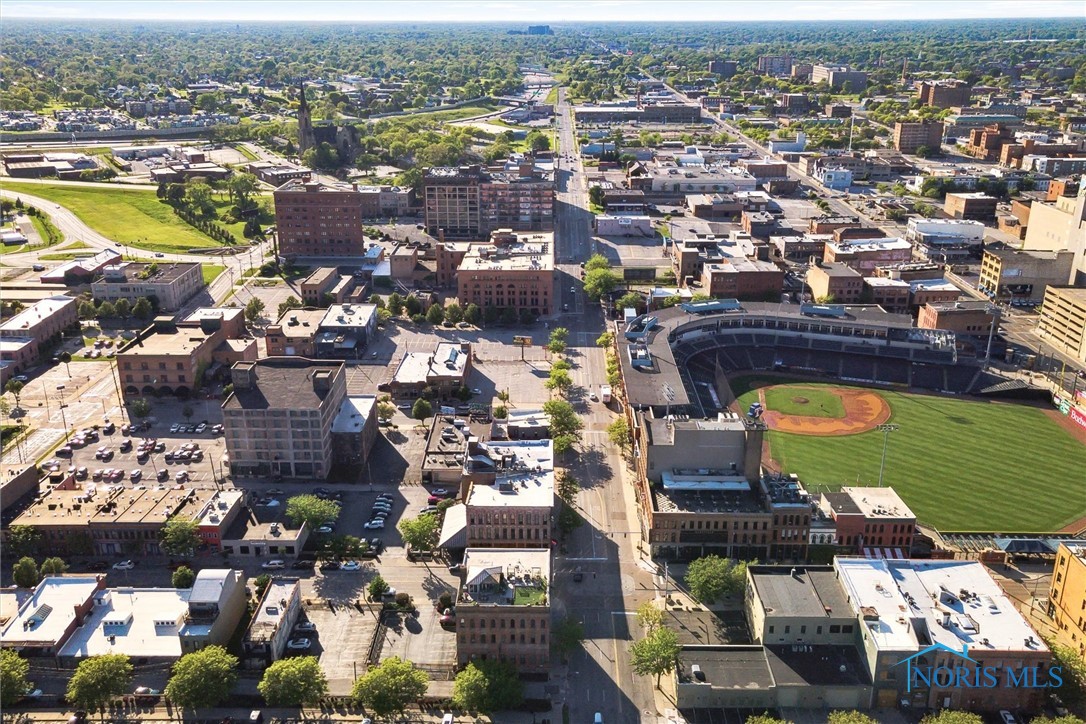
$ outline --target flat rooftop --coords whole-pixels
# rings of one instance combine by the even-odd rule
[[[400,384],[425,384],[430,377],[464,377],[470,357],[470,349],[461,343],[439,343],[435,348],[433,353],[421,352],[410,352],[404,355],[392,379]]]
[[[848,602],[831,566],[792,567],[788,566],[752,566],[749,570],[749,577],[766,611],[766,617],[848,618],[851,614]]]
[[[751,490],[748,482],[740,476],[726,477],[721,476],[711,477],[706,476],[705,480],[714,484],[731,481],[735,489],[723,490],[684,490],[667,489],[662,486],[652,486],[653,510],[658,513],[697,513],[701,514],[764,513],[768,514],[758,496]]]
[[[677,673],[681,682],[690,684],[694,681],[691,672],[693,664],[699,666],[705,678],[705,682],[715,689],[752,690],[766,690],[775,685],[764,647],[758,646],[707,647],[684,647],[679,655]]]
[[[298,179],[292,179],[275,189],[275,193],[357,193],[354,187],[350,184],[343,183],[331,184],[317,181]]]
[[[906,250],[912,248],[912,244],[903,238],[883,238],[861,239],[837,242],[827,242],[827,247],[832,248],[838,254],[848,254],[897,250]]]
[[[211,320],[232,321],[242,317],[244,313],[244,309],[240,307],[201,307],[194,310],[181,321],[181,324],[198,324],[205,320]]]
[[[152,263],[132,262],[124,262],[119,264],[108,266],[103,269],[104,277],[95,283],[120,284],[130,283],[153,284],[168,284],[194,269],[202,266],[197,262]],[[144,276],[150,269],[154,265],[155,273]]]
[[[918,280],[910,281],[909,284],[911,292],[926,291],[934,291],[961,292],[953,283],[941,278],[940,279]]]
[[[253,383],[248,387],[242,387],[235,382],[234,391],[223,404],[223,410],[240,409],[265,409],[316,410],[330,393],[330,390],[318,391],[314,390],[314,377],[319,371],[331,374],[330,387],[335,388],[335,378],[342,374],[343,364],[339,362],[320,362],[308,359],[292,358],[268,358],[252,363]]]
[[[189,589],[116,588],[103,591],[95,595],[96,605],[81,627],[76,629],[58,654],[62,657],[79,658],[118,652],[134,657],[178,658],[182,655],[181,634],[188,609]]]
[[[766,657],[776,686],[867,686],[871,683],[867,675],[865,664],[861,661],[857,648],[853,646],[829,645],[810,645],[794,647],[787,645],[770,645],[765,647]]]
[[[15,315],[0,325],[0,331],[7,332],[17,332],[21,330],[30,328],[68,306],[76,303],[75,298],[62,295],[55,295],[43,299]]]
[[[317,333],[322,319],[326,316],[327,310],[323,309],[306,308],[286,311],[278,321],[283,336],[292,339],[310,339]]]
[[[892,487],[867,487],[845,486],[840,489],[840,492],[849,495],[857,509],[865,516],[871,518],[885,517],[890,518],[916,518],[913,513]]]
[[[458,271],[486,271],[507,270],[554,271],[554,233],[521,233],[517,232],[517,242],[500,244],[472,244],[458,267]]]
[[[214,496],[215,491],[206,489],[186,489],[183,485],[169,486],[156,485],[143,490],[105,483],[88,482],[81,488],[69,489],[55,488],[29,506],[12,524],[19,525],[55,525],[158,524],[182,510],[198,514]]]
[[[295,590],[300,587],[299,578],[273,578],[266,591],[261,601],[261,605],[254,614],[247,633],[246,639],[250,641],[267,641],[272,639],[282,624],[287,610],[280,602],[289,601],[293,598]]]
[[[346,396],[334,421],[331,428],[333,433],[351,433],[356,434],[360,433],[369,418],[373,415],[377,396],[371,395]]]
[[[210,341],[210,336],[198,329],[188,328],[180,328],[175,332],[156,332],[139,341],[133,343],[117,356],[164,356],[168,355],[185,356],[190,356]]]
[[[492,469],[496,466],[496,482],[491,485],[473,484],[464,503],[469,507],[552,507],[554,503],[554,457],[552,440],[546,439],[481,444],[480,448],[487,450],[490,456],[472,455],[467,462],[481,470]]]
[[[547,591],[550,581],[550,549],[469,548],[465,551],[463,564],[465,572],[459,600],[461,604],[473,605],[484,604],[513,606],[547,605]]]
[[[31,596],[25,599],[0,636],[5,645],[16,645],[28,647],[41,646],[52,646],[60,640],[74,619],[74,608],[87,602],[100,587],[99,576],[51,576],[45,578],[36,588]]]
[[[192,519],[198,526],[219,526],[229,511],[241,505],[245,495],[244,491],[236,489],[225,489],[217,492],[200,510],[194,510],[195,514]]]
[[[372,304],[335,304],[330,306],[320,324],[321,330],[354,329],[362,327],[367,327],[374,323],[378,307]]]

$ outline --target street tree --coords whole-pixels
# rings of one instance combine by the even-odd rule
[[[39,568],[39,573],[42,578],[49,576],[58,576],[62,575],[68,570],[69,566],[60,557],[51,557],[44,560]]]
[[[291,497],[287,500],[286,515],[294,525],[299,525],[303,522],[313,531],[326,521],[337,520],[340,513],[340,506],[330,500],[325,500],[309,493]]]
[[[27,678],[29,674],[29,661],[21,657],[13,649],[1,649],[0,654],[0,707],[7,708],[16,704],[25,693],[30,690],[30,684]]]
[[[669,629],[661,627],[653,630],[644,638],[632,645],[630,650],[632,670],[640,676],[656,675],[656,687],[659,688],[660,680],[663,674],[672,672],[675,668],[677,657],[681,649],[676,634]]]
[[[637,619],[639,624],[644,628],[651,632],[663,625],[664,619],[664,611],[657,607],[653,601],[646,601],[637,608]]]
[[[600,335],[596,340],[596,346],[603,348],[611,348],[614,342],[614,333],[609,331]]]
[[[616,274],[609,269],[594,269],[586,272],[584,283],[584,290],[587,296],[594,301],[598,301],[604,296],[610,293],[617,286],[618,278]]]
[[[562,453],[572,448],[574,444],[580,440],[580,432],[584,426],[574,407],[566,400],[551,400],[543,404],[543,411],[548,417],[550,431],[556,453]]]
[[[179,566],[173,573],[171,577],[171,583],[174,588],[179,589],[190,589],[195,581],[195,574],[193,570],[187,566]]]
[[[424,398],[418,398],[412,406],[411,414],[412,418],[422,421],[432,416],[433,414],[433,409],[431,403]]]
[[[261,317],[265,309],[265,305],[263,301],[257,297],[253,297],[246,305],[244,309],[244,315],[246,320],[251,324],[255,324]]]
[[[145,297],[139,297],[136,301],[132,308],[132,315],[139,319],[147,319],[151,317],[153,313],[153,306],[149,299]]]
[[[745,721],[745,724],[795,724],[790,720],[786,720],[771,716],[767,713],[759,715],[748,716]]]
[[[403,312],[404,306],[403,297],[398,293],[394,292],[389,295],[387,302],[387,308],[394,317],[399,317]]]
[[[12,579],[17,586],[24,588],[33,588],[40,582],[41,578],[37,564],[35,560],[28,556],[24,556],[17,561],[13,568],[12,575]]]
[[[927,715],[921,720],[920,724],[983,724],[984,720],[980,715],[965,711],[949,709],[945,709],[937,713]]]
[[[690,563],[684,581],[694,598],[704,604],[711,604],[726,596],[736,594],[743,590],[746,582],[746,562],[740,562],[734,565],[730,559],[709,554]]]
[[[104,710],[111,700],[128,692],[131,685],[132,666],[127,655],[120,654],[107,654],[89,657],[80,662],[68,683],[66,694],[67,701],[76,708],[91,711]]]
[[[643,312],[646,306],[644,298],[636,292],[630,291],[625,294],[616,301],[616,309],[622,309],[633,308],[639,313]]]
[[[390,590],[390,586],[380,574],[377,574],[370,582],[367,588],[367,592],[371,600],[380,600],[384,593]]]
[[[16,408],[21,407],[20,402],[21,392],[24,387],[24,383],[18,380],[10,379],[5,385],[5,391],[11,394],[14,398]]]
[[[572,617],[565,617],[553,627],[551,636],[552,646],[556,652],[564,657],[573,652],[580,646],[585,637],[583,625],[576,619]]]
[[[523,685],[512,666],[505,662],[489,659],[472,662],[455,677],[452,700],[456,707],[467,710],[488,713],[513,709],[523,701]]]
[[[228,698],[237,680],[236,670],[238,659],[230,654],[221,646],[213,645],[182,656],[174,665],[172,675],[165,689],[166,696],[179,708],[196,710],[216,706]]]
[[[404,306],[407,312],[408,316],[413,316],[421,313],[422,307],[422,303],[415,294],[409,294],[404,301]]]
[[[464,310],[464,321],[473,325],[478,325],[481,319],[481,314],[480,309],[475,303],[469,303]]]
[[[586,272],[601,269],[610,269],[611,265],[609,261],[601,254],[594,254],[585,262],[585,266],[584,268]]]
[[[413,518],[402,518],[397,527],[401,534],[405,543],[415,550],[430,550],[433,546],[439,529],[438,516],[430,513]]]
[[[592,185],[589,190],[589,197],[590,203],[601,208],[604,202],[604,189],[598,185]]]
[[[566,470],[558,474],[556,489],[556,495],[564,502],[571,505],[574,503],[577,493],[581,490],[580,482]]]
[[[191,555],[201,545],[202,541],[199,535],[197,523],[175,515],[167,521],[160,531],[160,546],[165,553],[178,556]]]
[[[7,543],[7,554],[12,557],[27,555],[36,551],[39,544],[42,538],[42,534],[37,528],[30,526],[15,525],[9,529]]]
[[[390,419],[395,414],[396,406],[391,402],[387,400],[382,400],[377,402],[376,407],[379,418],[386,419]]]
[[[87,320],[93,319],[96,317],[97,311],[95,306],[92,301],[87,300],[79,303],[78,308],[78,315],[80,319]]]
[[[447,323],[455,325],[462,321],[464,314],[463,310],[458,303],[454,302],[445,307],[444,318]]]
[[[441,324],[445,318],[445,314],[444,307],[436,303],[431,305],[426,314],[426,318],[429,323],[436,326]]]
[[[278,707],[311,706],[317,704],[328,692],[327,678],[321,669],[317,657],[310,656],[279,659],[266,669],[262,678],[258,685],[258,689],[269,706]]]
[[[59,361],[65,365],[67,376],[71,379],[70,364],[72,360],[72,356],[70,352],[64,351],[59,354],[58,357]]]
[[[394,656],[386,659],[355,681],[351,696],[356,705],[364,706],[366,711],[383,718],[402,713],[408,705],[420,699],[426,692],[430,678],[425,672],[415,668],[412,663]]]
[[[611,423],[607,428],[608,439],[615,445],[624,451],[628,449],[632,443],[631,433],[625,417],[620,417]]]
[[[119,298],[114,303],[114,308],[117,316],[121,318],[122,320],[127,319],[131,312],[132,306],[128,299],[124,298]]]
[[[1073,648],[1050,641],[1049,646],[1052,653],[1055,665],[1060,667],[1063,683],[1059,690],[1060,697],[1069,708],[1079,710],[1086,706],[1086,662]]]
[[[827,724],[879,724],[876,720],[868,715],[855,710],[839,710],[830,712],[827,719]]]
[[[561,368],[551,367],[548,378],[544,384],[547,389],[552,391],[557,390],[561,395],[565,395],[573,385],[573,379],[567,370]]]

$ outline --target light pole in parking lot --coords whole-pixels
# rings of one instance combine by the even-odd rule
[[[65,385],[61,384],[57,385],[58,397],[60,401],[60,405],[59,405],[62,418],[62,423],[64,427],[65,441],[67,443],[69,439],[69,431],[66,419],[65,411],[66,405],[63,398],[63,392],[65,388]]]
[[[877,425],[877,429],[884,433],[884,441],[879,474],[878,487],[882,487],[883,483],[883,477],[886,459],[888,438],[890,433],[900,429],[899,425],[886,423]]]

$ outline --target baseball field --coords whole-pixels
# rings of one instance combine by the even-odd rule
[[[834,490],[844,485],[877,485],[884,440],[887,449],[883,484],[893,486],[922,522],[947,531],[1054,532],[1086,517],[1086,445],[1039,407],[1019,404],[979,401],[753,376],[730,380],[743,412],[755,401],[765,406],[770,457],[781,471],[798,474],[809,491]],[[886,434],[876,426],[887,422],[898,428]]]

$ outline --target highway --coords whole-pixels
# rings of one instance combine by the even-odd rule
[[[586,182],[573,119],[565,88],[560,88],[556,108],[559,167],[557,175],[555,230],[557,276],[555,300],[569,308],[554,323],[570,329],[570,357],[575,386],[569,397],[584,421],[583,441],[578,459],[569,466],[569,472],[582,483],[576,507],[586,522],[572,533],[554,562],[555,621],[569,615],[582,623],[586,636],[583,648],[572,654],[566,667],[558,666],[554,682],[561,688],[559,700],[569,703],[570,721],[588,722],[598,711],[606,722],[657,721],[652,680],[634,675],[629,666],[629,645],[642,634],[636,628],[634,612],[640,603],[654,598],[655,590],[648,564],[640,564],[638,514],[625,461],[608,438],[605,428],[619,416],[619,402],[613,401],[609,407],[588,397],[607,381],[604,351],[595,346],[595,340],[606,328],[600,304],[590,302],[583,293],[580,265],[595,252]],[[584,580],[577,582],[572,577],[579,570]]]

